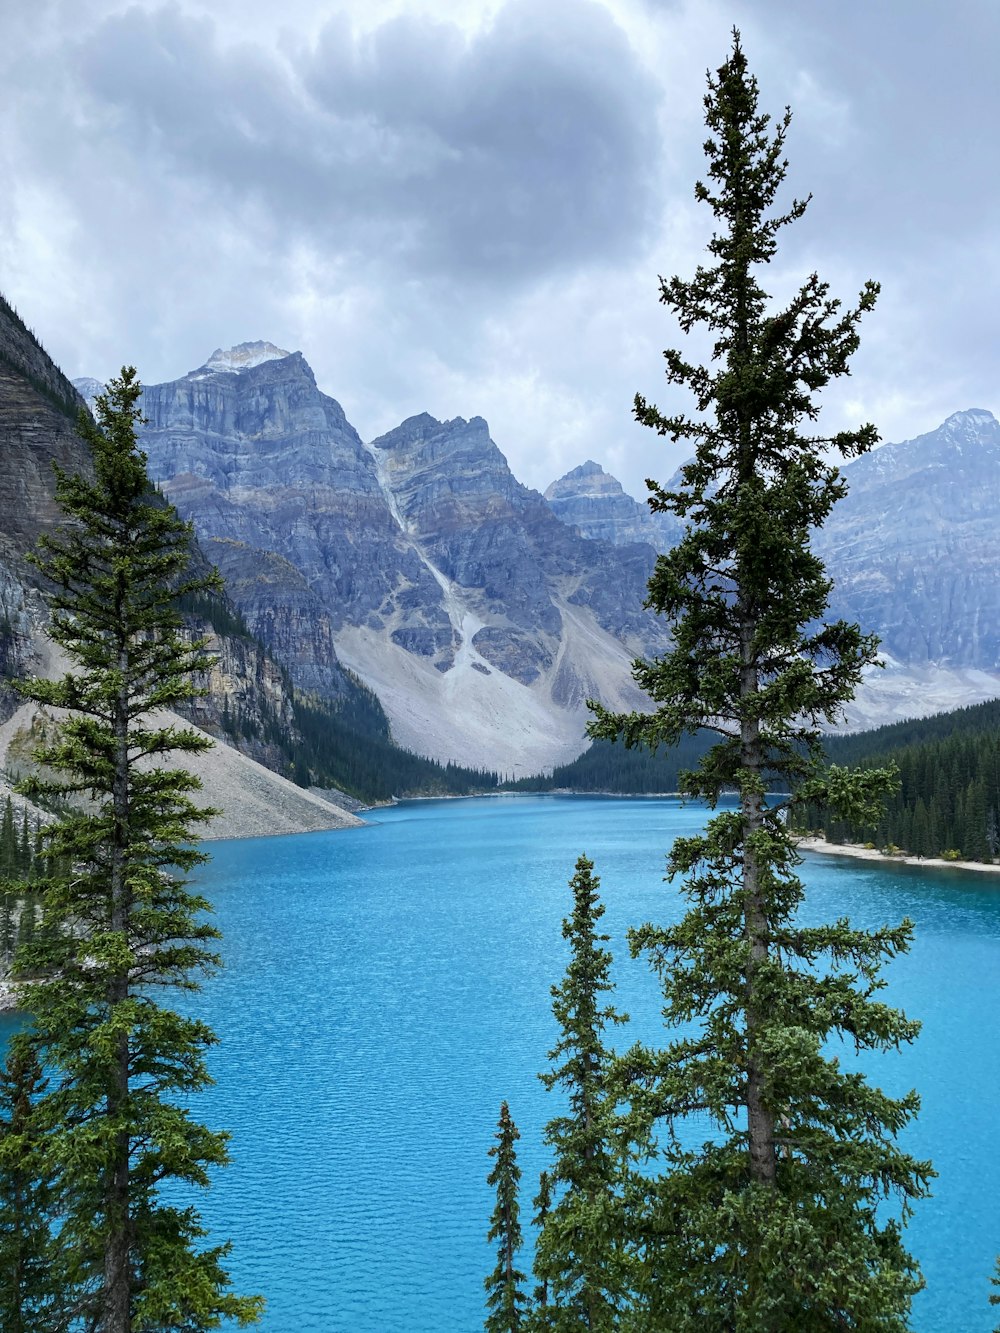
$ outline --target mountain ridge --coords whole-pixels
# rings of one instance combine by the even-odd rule
[[[994,534],[1000,519],[1000,424],[987,409],[973,408],[953,413],[940,426],[908,441],[886,443],[841,468],[849,489],[815,537],[814,548],[823,559],[834,582],[829,617],[844,618],[880,635],[883,667],[869,671],[856,697],[845,709],[846,726],[855,729],[974,703],[1000,695],[1000,579]],[[603,479],[594,487],[592,471],[575,469],[550,487],[559,506],[568,490],[587,491],[590,512],[578,503],[567,515],[585,531],[600,532],[621,543],[631,540],[631,527],[618,521],[620,500],[606,501],[610,488]],[[648,529],[649,538],[659,551],[670,545]]]
[[[312,370],[300,352],[244,363],[233,373],[223,351],[224,370],[201,369],[144,391],[142,443],[154,479],[215,555],[251,628],[303,686],[333,698],[341,662],[376,690],[401,744],[437,759],[527,774],[573,756],[584,747],[585,698],[599,693],[613,706],[636,707],[642,699],[631,680],[631,660],[665,643],[664,629],[641,607],[654,555],[648,547],[625,553],[580,537],[557,520],[541,496],[516,480],[481,416],[440,421],[424,412],[365,445],[336,400],[318,389]]]
[[[518,482],[480,415],[442,420],[421,411],[372,441],[364,442],[336,399],[321,391],[303,354],[260,341],[217,350],[197,371],[146,390],[150,423],[142,435],[153,475],[218,560],[250,625],[301,686],[335,699],[345,666],[376,690],[403,745],[434,757],[524,774],[569,760],[582,749],[586,697],[599,696],[612,708],[643,703],[629,676],[630,661],[665,647],[666,631],[642,606],[655,554],[676,542],[682,527],[674,515],[653,513],[591,459],[552,483],[543,496]],[[854,729],[1000,695],[1000,586],[989,531],[1000,518],[1000,426],[985,408],[953,413],[940,427],[911,441],[887,444],[842,469],[851,487],[815,540],[835,582],[830,614],[858,621],[882,637],[884,670],[870,672],[844,718]]]

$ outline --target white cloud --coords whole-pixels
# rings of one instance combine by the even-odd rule
[[[864,328],[853,378],[830,394],[826,420],[831,429],[871,415],[888,439],[918,434],[961,406],[994,407],[1000,270],[992,231],[996,185],[989,165],[998,98],[989,58],[1000,22],[986,0],[958,0],[949,21],[921,11],[903,29],[885,6],[854,0],[829,8],[731,0],[421,0],[282,0],[47,0],[36,6],[7,5],[0,22],[5,118],[0,139],[0,285],[69,373],[108,375],[127,359],[150,381],[185,373],[218,346],[260,336],[301,351],[367,438],[424,409],[439,417],[484,415],[519,476],[537,488],[590,455],[639,493],[644,475],[667,476],[679,454],[630,419],[635,390],[669,407],[660,353],[677,335],[657,300],[656,273],[689,273],[702,256],[712,218],[691,200],[699,171],[704,68],[720,63],[736,20],[768,111],[792,102],[791,186],[816,195],[807,217],[791,231],[773,282],[782,287],[815,267],[847,301],[869,275],[883,279],[884,297]]]

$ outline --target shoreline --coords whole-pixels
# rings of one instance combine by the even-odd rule
[[[413,801],[464,800],[470,799],[553,796],[609,797],[632,800],[673,798],[686,800],[683,793],[675,791],[659,792],[625,792],[601,789],[580,790],[573,788],[541,788],[528,790],[517,790],[491,789],[483,791],[462,793],[424,794],[398,797],[381,805],[395,805]],[[373,806],[364,809],[382,808]]]
[[[919,857],[906,853],[889,855],[874,848],[867,848],[859,844],[832,844],[823,839],[807,837],[797,839],[798,850],[828,855],[837,855],[859,860],[875,861],[891,864],[901,864],[927,870],[956,870],[1000,874],[1000,865],[961,860],[953,861],[937,857]]]

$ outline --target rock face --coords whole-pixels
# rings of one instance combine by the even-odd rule
[[[1000,520],[1000,424],[988,411],[973,410],[954,413],[938,429],[908,442],[886,445],[844,467],[850,492],[839,502],[816,543],[836,580],[831,609],[878,630],[884,651],[898,661],[993,670],[1000,664],[1000,548],[997,537]]]
[[[835,581],[830,610],[879,633],[887,669],[873,673],[847,714],[853,726],[875,725],[891,717],[920,715],[1000,695],[1000,549],[996,540],[1000,521],[1000,425],[990,412],[974,409],[953,414],[936,430],[901,444],[887,444],[843,468],[850,492],[838,505],[816,541]]]
[[[656,623],[640,609],[652,564],[650,554],[624,555],[610,544],[583,540],[557,521],[542,496],[516,481],[482,418],[441,422],[422,414],[372,443],[380,462],[380,472],[404,528],[435,567],[486,615],[514,630],[559,637],[561,627],[560,600],[592,608],[600,627],[619,639],[655,636]],[[611,585],[616,596],[601,595]]]
[[[543,495],[556,516],[585,536],[619,545],[647,543],[659,551],[669,549],[680,535],[681,525],[674,515],[663,513],[652,513],[647,505],[628,495],[616,478],[608,474],[595,462],[588,460],[551,484]]]
[[[91,466],[89,452],[75,426],[83,401],[104,387],[93,381],[80,382],[82,394],[62,375],[8,305],[0,298],[0,523],[0,722],[15,726],[15,718],[25,711],[7,681],[21,674],[47,674],[59,668],[45,634],[49,613],[39,590],[39,574],[27,559],[41,535],[64,521],[55,499],[54,462],[67,471],[87,474]],[[340,826],[342,813],[330,807],[325,811],[303,792],[300,801],[282,780],[262,771],[254,760],[284,765],[284,757],[264,738],[269,724],[292,734],[291,700],[281,669],[246,635],[216,632],[195,616],[191,626],[198,632],[207,631],[217,661],[205,683],[209,693],[186,709],[187,717],[221,740],[226,714],[240,710],[248,735],[239,743],[246,755],[207,761],[206,773],[239,775],[228,786],[221,780],[212,793],[223,805],[229,795],[230,811],[213,836],[225,836],[242,827],[262,832],[269,831],[260,821],[240,822],[251,790],[281,790],[283,831],[295,831],[296,809],[300,828]]]
[[[662,628],[640,608],[654,555],[648,545],[622,549],[584,538],[559,521],[541,495],[516,482],[482,418],[441,422],[424,414],[365,446],[336,401],[320,391],[301,353],[284,354],[269,344],[244,344],[214,357],[180,380],[146,388],[144,444],[154,478],[195,529],[253,631],[300,685],[333,698],[343,687],[342,662],[378,693],[400,743],[432,757],[526,773],[576,755],[584,745],[585,699],[596,694],[612,705],[632,706],[640,700],[630,677],[631,658],[663,644]]]
[[[0,491],[0,678],[44,669],[45,648],[40,633],[48,615],[38,591],[38,575],[26,558],[41,534],[59,522],[60,512],[54,498],[54,463],[69,471],[87,470],[88,453],[76,430],[76,418],[83,401],[8,304],[0,299]],[[0,680],[0,720],[10,715],[21,701]]]
[[[378,479],[375,462],[335,400],[318,391],[312,372],[300,354],[260,357],[261,344],[244,344],[227,352],[217,351],[208,364],[175,382],[147,387],[142,402],[148,422],[142,436],[152,476],[183,515],[194,522],[199,538],[219,564],[250,627],[289,669],[296,684],[335,698],[343,689],[343,676],[330,636],[348,624],[367,624],[381,630],[391,618],[393,631],[435,655],[433,644],[450,640],[441,589],[401,534]]]
[[[961,706],[1000,695],[1000,552],[995,535],[1000,527],[1000,423],[988,412],[977,409],[956,413],[934,431],[907,442],[885,445],[843,467],[849,489],[814,542],[834,581],[829,616],[856,622],[880,635],[885,669],[872,672],[846,713],[849,725],[861,727]],[[580,531],[620,543],[632,540],[637,529],[627,504],[639,506],[594,464],[586,463],[550,486],[546,494],[554,511]],[[659,551],[668,549],[675,539],[668,526],[656,531],[647,525],[643,530]]]

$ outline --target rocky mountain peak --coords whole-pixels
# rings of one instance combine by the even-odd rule
[[[406,450],[433,441],[440,445],[455,444],[460,441],[494,447],[490,438],[488,424],[483,417],[475,416],[467,420],[461,417],[442,421],[425,412],[405,419],[400,425],[372,442],[372,447],[384,450]]]
[[[269,361],[285,359],[292,354],[268,341],[257,340],[238,344],[227,349],[217,348],[201,368],[203,370],[241,373]]]
[[[940,505],[955,486],[978,489],[981,484],[991,490],[996,488],[997,465],[1000,460],[1000,422],[987,410],[974,408],[954,413],[934,430],[901,443],[887,443],[847,465],[843,471],[855,496],[869,490],[890,486],[897,489],[905,483],[915,486],[922,503],[933,502]],[[928,479],[934,476],[933,495],[928,492]]]
[[[444,424],[427,412],[423,412],[407,418],[396,428],[372,441],[372,447],[387,450],[394,450],[406,448],[440,430]]]
[[[994,437],[1000,425],[992,413],[985,409],[973,408],[954,413],[948,417],[939,429],[944,434],[953,438],[976,440],[983,436]]]
[[[558,518],[588,538],[606,541],[618,546],[644,542],[659,550],[666,550],[678,539],[681,524],[670,514],[652,514],[647,506],[626,493],[618,480],[592,460],[588,460],[552,483],[545,491],[544,498]]]
[[[996,576],[996,518],[1000,508],[1000,425],[990,411],[973,409],[952,414],[934,430],[906,442],[886,444],[842,468],[849,489],[815,539],[834,581],[830,612],[879,631],[885,653],[899,663],[928,663],[936,669],[970,672],[994,669],[1000,657],[1000,588]]]
[[[95,407],[96,396],[104,392],[105,385],[95,378],[89,376],[73,378],[71,383],[86,403],[93,414]]]
[[[604,471],[600,465],[590,459],[550,484],[544,493],[544,498],[551,503],[570,502],[576,499],[594,497],[625,496],[625,492],[617,479]]]

